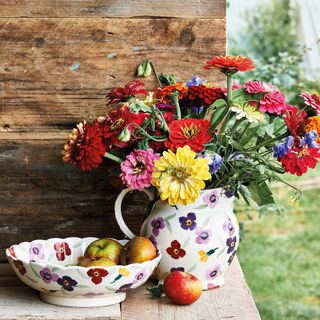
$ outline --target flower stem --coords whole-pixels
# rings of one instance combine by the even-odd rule
[[[232,85],[233,75],[228,74],[227,77],[227,100],[229,107],[230,107],[232,99]]]
[[[121,158],[109,152],[105,152],[104,157],[112,160],[116,162],[121,164],[124,161]]]
[[[176,109],[177,119],[181,119],[181,111],[179,103],[179,94],[181,94],[177,91],[176,91],[171,94],[171,97],[176,107]]]
[[[245,132],[246,133],[250,126],[250,122],[248,122],[241,134],[240,138],[239,139],[240,142],[241,140],[244,136]]]
[[[229,111],[225,118],[223,123],[219,131],[219,135],[220,134],[223,132],[224,132],[225,129],[232,116],[232,112]]]
[[[287,134],[285,133],[283,134],[278,137],[276,137],[272,139],[270,139],[261,143],[254,148],[253,150],[258,150],[262,147],[268,145],[270,143],[272,143],[282,139],[283,138],[287,137]]]
[[[155,75],[160,88],[162,88],[162,86],[161,82],[159,78],[159,76],[154,64],[152,64],[154,63],[150,61],[150,64],[153,71]]]

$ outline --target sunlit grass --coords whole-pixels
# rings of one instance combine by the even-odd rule
[[[239,258],[244,272],[263,320],[273,320],[320,319],[320,206],[320,188],[304,191],[299,208],[289,206],[287,201],[290,195],[291,190],[287,187],[274,189],[277,202],[285,207],[285,211],[278,214],[268,214],[259,218],[258,214],[253,214],[252,220],[248,219],[244,210],[239,214],[239,218],[244,225],[245,234],[239,250]],[[311,171],[305,179],[319,176],[320,170]],[[298,185],[300,180],[290,177],[290,181]]]

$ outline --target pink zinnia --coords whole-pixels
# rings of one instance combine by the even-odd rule
[[[320,114],[320,95],[315,93],[313,94],[310,93],[306,91],[306,92],[301,93],[301,95],[300,95],[304,100],[305,104],[309,106],[317,111],[317,114]]]
[[[160,154],[156,153],[150,148],[145,150],[136,149],[130,153],[122,163],[121,168],[122,174],[121,172],[120,176],[124,184],[125,184],[131,189],[142,190],[151,186],[152,176],[153,171],[154,167],[154,161],[160,159]]]
[[[250,81],[245,83],[245,89],[248,93],[253,94],[258,93],[271,92],[276,90],[276,87],[271,84],[259,81]]]
[[[286,99],[284,95],[280,92],[276,90],[268,93],[264,96],[260,102],[260,111],[262,112],[275,113],[279,115],[283,110],[285,107],[286,103]]]

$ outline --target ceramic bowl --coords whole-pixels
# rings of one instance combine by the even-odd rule
[[[92,237],[82,238],[71,237],[66,239],[54,238],[46,240],[37,240],[30,242],[25,242],[12,246],[6,250],[7,257],[11,266],[19,278],[28,286],[36,290],[40,291],[40,298],[44,301],[53,304],[65,306],[88,307],[109,305],[121,302],[126,298],[126,292],[130,289],[134,289],[145,283],[159,263],[161,258],[160,251],[155,259],[141,263],[136,263],[124,266],[119,265],[107,267],[84,267],[76,266],[78,257],[83,255],[85,250],[90,243],[97,239]],[[124,244],[129,240],[120,240],[120,244]]]

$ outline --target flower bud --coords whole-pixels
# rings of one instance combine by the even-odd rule
[[[126,142],[130,141],[131,135],[130,131],[129,131],[128,127],[124,127],[126,128],[119,134],[119,140],[124,141],[122,142]]]
[[[140,64],[137,68],[137,77],[149,77],[151,74],[152,70],[151,66],[151,62],[148,60],[146,60],[141,63]]]

